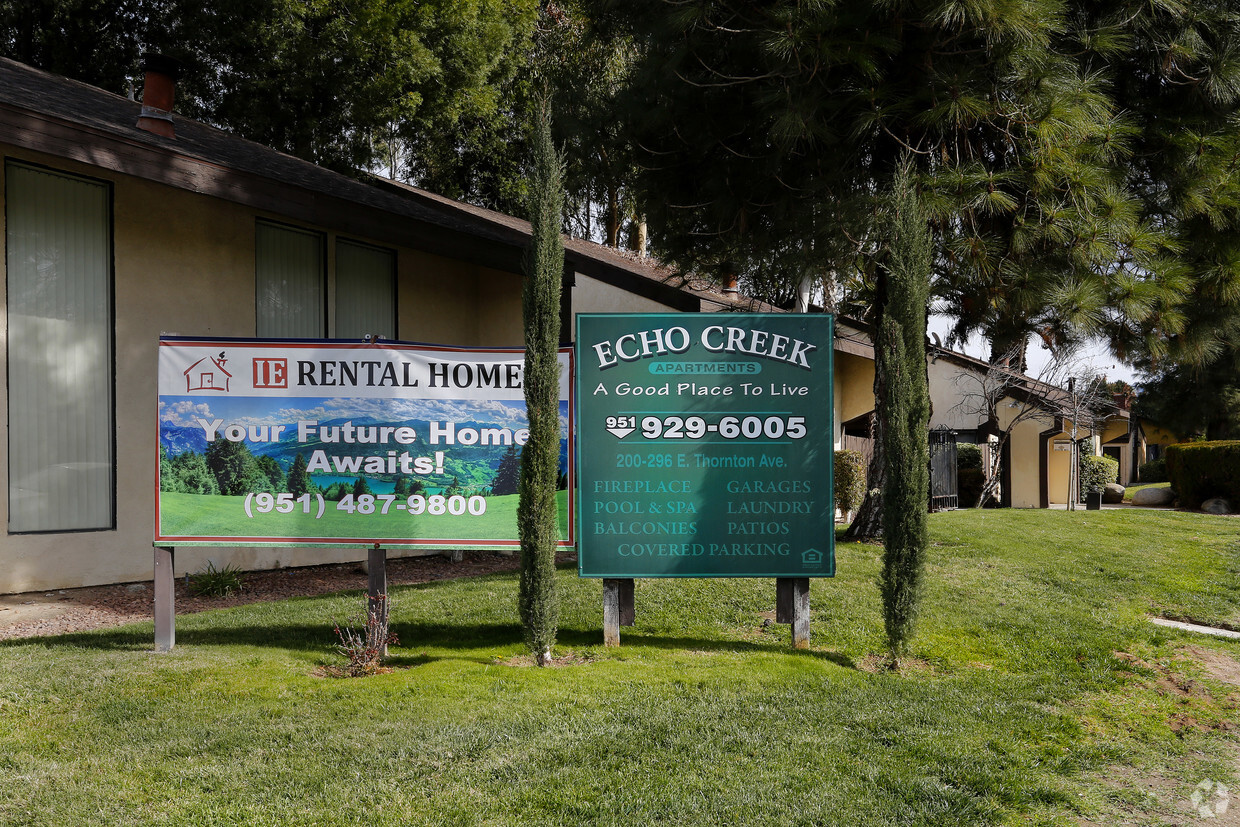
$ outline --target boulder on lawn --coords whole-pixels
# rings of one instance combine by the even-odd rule
[[[1175,498],[1174,492],[1168,487],[1152,487],[1138,490],[1132,497],[1132,504],[1137,506],[1154,507],[1169,507],[1173,505]]]
[[[1113,504],[1122,503],[1125,491],[1125,487],[1116,483],[1109,483],[1104,488],[1102,492],[1102,502],[1108,504]]]
[[[1216,497],[1208,499],[1202,503],[1201,510],[1207,513],[1221,515],[1234,513],[1235,510],[1231,502],[1221,497]]]

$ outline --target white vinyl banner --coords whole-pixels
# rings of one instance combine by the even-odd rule
[[[523,349],[471,349],[381,341],[191,339],[167,337],[159,341],[159,476],[155,545],[367,545],[467,548],[516,547],[517,464],[529,435],[523,391]],[[572,546],[572,353],[566,348],[560,352],[561,492],[561,545]]]

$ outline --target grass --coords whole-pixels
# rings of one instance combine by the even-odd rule
[[[163,492],[160,496],[161,532],[168,537],[264,537],[373,538],[441,540],[498,539],[517,539],[516,515],[518,495],[486,497],[486,512],[482,515],[423,514],[413,515],[406,510],[396,508],[396,499],[390,503],[386,514],[382,513],[383,501],[371,515],[339,509],[337,502],[327,501],[321,519],[315,513],[305,514],[299,504],[287,515],[274,510],[264,514],[251,507],[252,518],[246,516],[243,496],[205,495]],[[561,538],[567,536],[567,492],[561,490],[557,495]]]
[[[152,625],[0,644],[0,824],[108,824],[740,824],[909,825],[1165,823],[1200,780],[1234,781],[1236,745],[1226,730],[1238,690],[1215,682],[1194,663],[1194,651],[1240,657],[1238,643],[1194,638],[1146,623],[1147,612],[1232,624],[1240,614],[1240,521],[1206,515],[1134,510],[1091,512],[971,510],[932,515],[933,548],[913,665],[901,674],[864,669],[884,650],[877,587],[880,547],[839,543],[837,578],[813,583],[813,650],[790,650],[787,626],[767,625],[776,592],[770,580],[645,580],[637,582],[637,622],[616,650],[601,648],[601,585],[560,572],[562,669],[523,668],[514,574],[396,588],[392,594],[395,673],[355,680],[323,679],[315,671],[332,660],[331,620],[357,612],[360,593],[218,610],[178,619],[178,648],[169,655],[152,655]],[[1146,778],[1160,778],[1168,792],[1161,800],[1148,797]]]

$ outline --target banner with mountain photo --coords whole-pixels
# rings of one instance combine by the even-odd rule
[[[519,348],[462,348],[387,341],[269,340],[163,337],[159,341],[158,483],[155,545],[382,546],[469,549],[519,547],[516,517],[519,458],[529,434],[523,391],[524,350]],[[572,350],[562,348],[559,417],[561,425],[559,504],[561,546],[572,547]]]

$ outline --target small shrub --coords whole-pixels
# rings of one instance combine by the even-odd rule
[[[956,463],[958,471],[962,469],[982,469],[982,454],[979,446],[971,443],[958,443],[956,447],[957,449],[957,461]]]
[[[1148,462],[1140,466],[1139,472],[1140,482],[1145,483],[1160,482],[1164,482],[1168,481],[1166,461],[1163,457]]]
[[[208,561],[205,569],[188,577],[188,587],[191,594],[198,596],[221,597],[245,590],[241,570],[228,564],[221,569],[217,568],[212,561]]]
[[[834,488],[835,506],[842,514],[848,514],[859,508],[866,494],[866,471],[864,455],[856,451],[841,450],[834,452]]]
[[[1166,456],[1168,478],[1183,507],[1198,509],[1203,501],[1212,497],[1223,497],[1233,502],[1240,502],[1240,441],[1231,440],[1191,443],[1182,443],[1168,446]]]
[[[377,611],[369,609],[369,599],[364,617],[354,617],[344,624],[334,623],[334,629],[338,642],[335,648],[348,661],[344,667],[326,667],[326,673],[339,677],[360,677],[378,674],[384,670],[383,664],[388,646],[400,644],[397,636],[390,631],[388,618],[390,605],[386,603],[387,597],[381,594],[377,598],[381,608]]]
[[[1119,465],[1114,459],[1103,456],[1096,456],[1081,454],[1079,462],[1080,495],[1093,489],[1103,489],[1106,485],[1118,481]]]

